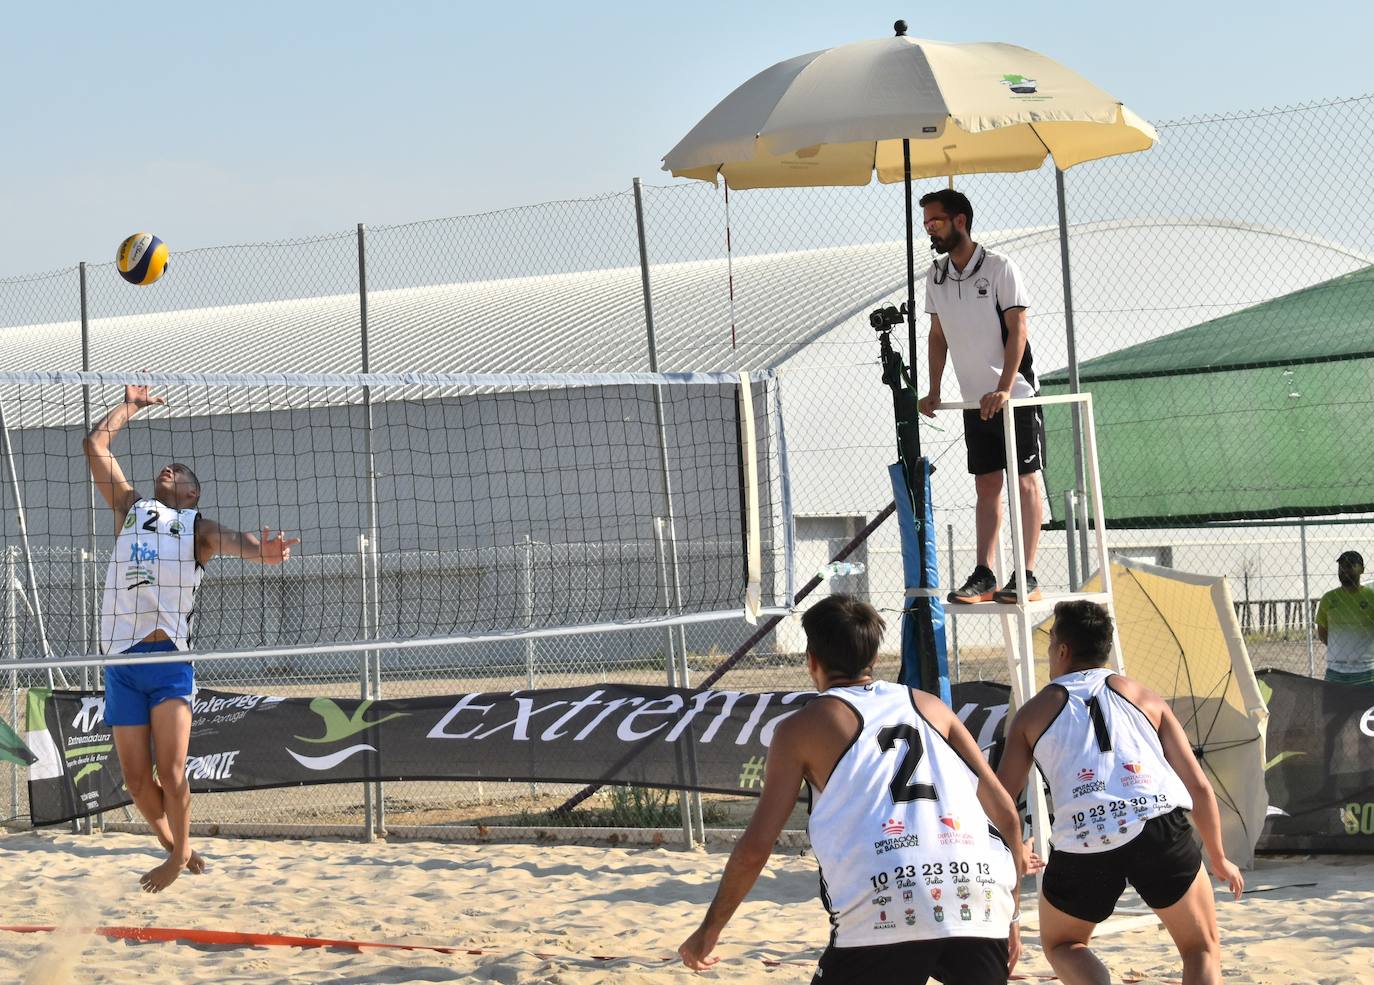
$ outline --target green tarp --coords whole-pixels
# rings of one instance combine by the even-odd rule
[[[1374,266],[1278,298],[1081,364],[1080,387],[1093,393],[1106,518],[1110,527],[1174,526],[1199,521],[1374,511]],[[1056,525],[1062,524],[1063,490],[1073,486],[1073,457],[1067,413],[1047,413],[1048,467],[1045,478]],[[1043,377],[1044,394],[1068,392],[1067,370]]]

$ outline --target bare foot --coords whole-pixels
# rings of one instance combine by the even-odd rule
[[[139,881],[143,891],[150,893],[157,893],[162,891],[172,884],[178,877],[182,868],[190,861],[170,857],[162,863],[142,876]]]
[[[206,862],[203,856],[193,850],[185,866],[186,870],[192,874],[198,875],[203,873],[206,869]],[[174,849],[174,845],[169,841],[165,841],[159,836],[159,842],[162,846],[170,855]]]

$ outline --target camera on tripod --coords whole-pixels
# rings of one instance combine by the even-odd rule
[[[900,308],[890,305],[878,308],[869,313],[870,326],[877,332],[882,333],[889,332],[898,325],[902,324],[906,317],[907,311],[907,306],[904,302]]]

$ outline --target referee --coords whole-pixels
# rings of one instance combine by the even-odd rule
[[[1019,270],[1008,257],[981,247],[970,238],[973,210],[967,196],[950,188],[923,195],[924,226],[935,250],[946,257],[933,263],[926,277],[926,312],[932,316],[928,345],[929,392],[920,402],[920,412],[932,418],[940,401],[941,383],[947,357],[951,358],[964,402],[978,402],[979,410],[964,410],[964,430],[969,472],[975,476],[978,564],[965,583],[947,596],[953,603],[1018,602],[1015,575],[998,591],[992,566],[999,533],[1005,457],[1003,409],[1009,399],[1038,396],[1027,330],[1027,297]],[[1039,407],[1017,408],[1014,419],[1023,539],[1027,571],[1026,601],[1042,597],[1033,573],[1043,515],[1042,501],[1036,475],[1043,468],[1045,453],[1043,417]]]

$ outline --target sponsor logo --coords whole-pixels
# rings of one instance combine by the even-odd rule
[[[915,834],[905,834],[898,837],[881,840],[874,843],[875,853],[879,855],[906,848],[919,846],[919,837]]]
[[[887,905],[892,901],[892,897],[885,895],[881,895],[871,900],[871,905],[883,907]]]
[[[961,921],[970,921],[972,918],[971,910],[967,904],[961,904],[959,911]]]
[[[1012,93],[1019,95],[1030,95],[1038,92],[1037,81],[1019,74],[1005,74],[1000,79],[1001,83],[1009,88]]]
[[[1091,768],[1081,768],[1077,775],[1078,781],[1083,782],[1092,781],[1096,775]]]
[[[990,921],[992,912],[990,906],[985,906],[983,913],[983,917],[984,921]]]
[[[957,816],[951,815],[944,815],[939,818],[940,822],[947,830],[939,830],[938,842],[942,845],[974,845],[974,839],[971,834],[961,832],[961,823]]]
[[[83,697],[80,710],[72,720],[71,727],[81,732],[89,732],[96,728],[103,720],[105,702],[103,697]]]
[[[930,890],[930,893],[932,900],[938,902],[942,897],[942,891],[939,887],[935,887]]]
[[[913,899],[913,892],[910,890],[905,890],[902,895],[903,897],[903,902],[911,902]]]
[[[1076,799],[1090,793],[1106,791],[1106,786],[1105,782],[1099,780],[1095,780],[1078,786],[1072,789],[1072,798]]]
[[[993,898],[993,892],[989,889],[984,889],[984,895],[985,901],[990,902]]]
[[[916,922],[916,918],[914,909],[908,908],[904,910],[905,921],[908,926],[914,926]]]
[[[179,520],[173,520],[168,529],[171,536],[179,538],[184,530],[183,526]]]
[[[878,920],[873,925],[874,929],[894,929],[896,925],[895,921],[889,920],[888,916],[885,910],[880,911]]]
[[[944,908],[938,904],[933,907],[933,913],[934,917],[937,922],[944,922]]]
[[[137,541],[134,541],[131,546],[129,561],[132,563],[139,564],[156,561],[159,556],[158,552],[154,546]]]
[[[198,780],[226,780],[232,777],[234,762],[241,750],[233,750],[217,753],[188,757],[186,761],[186,774],[189,779]]]
[[[1139,763],[1124,763],[1123,768],[1132,773],[1139,773],[1143,770],[1143,765]]]
[[[123,524],[123,529],[128,529],[134,526],[136,518],[135,519],[135,514],[132,510],[127,516]]]
[[[1121,764],[1127,772],[1122,778],[1122,785],[1128,787],[1135,786],[1151,782],[1154,776],[1144,771],[1143,764],[1135,762]]]
[[[957,895],[961,900],[965,900],[969,899],[971,895],[971,891],[968,885],[964,884],[960,884],[956,890]]]
[[[904,822],[894,819],[889,819],[881,825],[883,832],[890,837],[894,837],[903,834],[905,830],[905,826]]]
[[[979,277],[974,284],[978,297],[986,297],[989,291],[990,283],[986,277]]]

